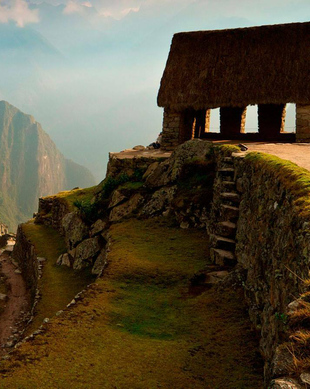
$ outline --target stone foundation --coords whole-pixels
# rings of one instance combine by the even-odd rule
[[[309,143],[310,141],[310,105],[305,105],[297,104],[296,107],[296,142],[302,143],[303,142]]]

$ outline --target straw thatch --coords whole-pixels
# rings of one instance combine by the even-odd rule
[[[213,31],[201,31],[175,34],[173,39],[170,52],[158,95],[158,105],[177,110],[182,110],[186,108],[203,109],[227,106],[244,106],[252,104],[310,103],[310,22]]]

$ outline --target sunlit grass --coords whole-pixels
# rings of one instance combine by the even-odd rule
[[[113,225],[110,230],[111,238],[111,250],[109,254],[109,265],[101,279],[87,291],[85,298],[76,306],[66,311],[65,315],[52,319],[46,326],[46,332],[14,352],[12,359],[1,363],[2,376],[0,387],[11,388],[66,388],[72,385],[76,388],[194,388],[263,388],[261,362],[257,360],[257,344],[251,331],[242,296],[238,291],[209,289],[197,297],[189,292],[190,280],[195,273],[203,268],[208,261],[208,238],[205,231],[178,229],[157,219],[143,221],[131,220]]]
[[[94,279],[91,275],[85,272],[78,272],[63,266],[57,266],[56,263],[58,256],[67,251],[64,240],[57,231],[47,226],[35,224],[32,221],[23,225],[23,231],[34,246],[38,256],[48,259],[43,263],[43,277],[39,280],[38,287],[40,291],[41,297],[36,307],[35,316],[34,320],[27,332],[31,332],[41,325],[44,318],[49,318],[55,315],[58,310],[62,310],[72,299],[75,295]]]

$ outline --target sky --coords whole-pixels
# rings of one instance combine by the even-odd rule
[[[0,0],[0,49],[0,98],[9,102],[26,113],[32,114],[50,136],[65,156],[89,168],[99,181],[104,177],[109,152],[129,148],[137,144],[150,144],[157,136],[162,126],[162,109],[157,107],[156,97],[167,58],[173,33],[185,31],[245,27],[255,25],[309,21],[310,14],[310,0],[112,0],[6,0]],[[250,107],[247,117],[247,127],[249,131],[257,127],[256,107]],[[288,127],[294,127],[294,107],[288,107]],[[218,128],[218,111],[211,113],[211,128]]]

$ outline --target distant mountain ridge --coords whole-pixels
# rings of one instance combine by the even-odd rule
[[[0,221],[8,225],[11,230],[16,228],[17,224],[30,218],[37,207],[39,197],[53,194],[76,186],[87,187],[95,184],[94,178],[89,170],[64,157],[50,138],[43,130],[40,124],[30,115],[25,114],[5,101],[0,101]]]

